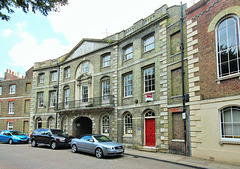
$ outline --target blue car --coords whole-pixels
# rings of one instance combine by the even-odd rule
[[[28,143],[29,141],[29,140],[28,136],[24,133],[20,131],[16,130],[1,130],[0,133],[0,142],[5,142],[10,144],[17,143]]]

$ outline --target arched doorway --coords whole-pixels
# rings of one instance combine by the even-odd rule
[[[86,117],[80,117],[77,119],[76,120],[74,124],[75,130],[75,136],[78,137],[81,135],[86,134],[92,134],[92,120],[90,118]]]

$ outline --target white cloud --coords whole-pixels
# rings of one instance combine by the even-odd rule
[[[2,36],[4,37],[8,37],[14,32],[10,29],[5,29],[4,31],[3,29]]]
[[[68,41],[73,45],[77,44],[82,38],[101,38],[106,37],[106,32],[108,32],[108,35],[114,34],[130,27],[136,22],[141,19],[146,17],[151,14],[157,9],[167,3],[168,6],[176,5],[180,5],[181,0],[174,0],[170,1],[156,0],[141,1],[137,0],[122,0],[117,2],[112,0],[93,0],[83,1],[69,0],[69,5],[62,7],[59,13],[53,13],[48,17],[51,23],[53,28],[57,33],[62,32],[65,36]],[[183,3],[188,3],[188,6],[192,5],[193,2],[199,0],[183,0]]]
[[[59,40],[54,38],[52,39],[45,39],[40,45],[37,41],[35,37],[28,33],[23,31],[23,28],[22,30],[20,26],[19,29],[19,35],[22,39],[21,43],[16,43],[11,49],[9,52],[9,56],[10,56],[13,62],[9,63],[8,64],[12,66],[20,67],[24,67],[25,71],[29,69],[34,64],[32,63],[43,61],[50,59],[54,59],[62,55],[67,51],[69,51],[70,47],[62,45]]]

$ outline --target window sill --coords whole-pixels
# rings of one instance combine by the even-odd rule
[[[134,58],[129,58],[131,59],[124,59],[123,62],[124,63],[129,61],[133,59]]]
[[[179,139],[173,139],[170,141],[175,142],[185,142],[185,140]]]
[[[238,140],[222,140],[218,143],[221,145],[226,144],[231,144],[240,145],[240,139],[236,139]]]
[[[104,66],[106,67],[101,67],[101,69],[110,68],[110,66]]]
[[[182,98],[182,96],[180,95],[176,95],[178,96],[171,96],[171,99]]]
[[[155,91],[154,89],[154,91],[144,92],[143,95],[145,95],[149,93],[153,93],[154,95]]]
[[[8,115],[14,115],[14,113],[8,113]]]
[[[124,133],[123,138],[132,138],[134,136],[131,134],[125,134]]]
[[[123,99],[128,99],[134,97],[132,95],[130,96],[124,96]]]
[[[144,51],[143,54],[149,53],[150,52],[154,50],[155,48],[151,49],[147,51]]]
[[[223,77],[221,77],[217,79],[216,80],[217,84],[220,84],[221,81],[230,79],[235,78],[237,78],[238,77],[240,81],[240,74],[239,73],[237,74],[231,75]]]

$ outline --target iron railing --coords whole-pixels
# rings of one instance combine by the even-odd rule
[[[109,96],[98,97],[90,98],[80,99],[82,100],[67,101],[59,103],[58,106],[56,104],[56,109],[58,110],[75,109],[87,108],[96,107],[113,107],[115,106],[114,101],[114,97],[113,95],[109,95]]]

